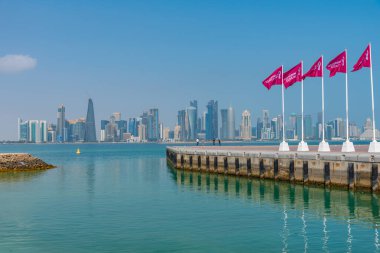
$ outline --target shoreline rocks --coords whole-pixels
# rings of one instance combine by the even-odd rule
[[[0,172],[21,171],[47,170],[48,169],[49,169],[56,167],[50,164],[49,164],[38,158],[26,153],[0,153]]]

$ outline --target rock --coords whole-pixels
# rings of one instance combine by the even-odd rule
[[[24,153],[2,153],[4,154],[0,154],[0,172],[7,171],[25,171],[40,170],[44,170],[54,168],[54,166],[46,163],[40,159],[32,156],[32,155]]]

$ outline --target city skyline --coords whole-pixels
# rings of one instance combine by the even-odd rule
[[[178,110],[176,126],[169,126],[159,118],[159,108],[150,108],[133,117],[122,116],[121,112],[112,112],[108,119],[101,119],[97,121],[101,127],[96,127],[94,104],[89,97],[86,117],[71,119],[66,116],[66,108],[64,104],[59,105],[57,111],[56,124],[45,120],[30,119],[26,120],[18,118],[17,131],[17,140],[21,142],[36,143],[52,142],[56,143],[77,142],[177,142],[201,140],[210,141],[219,139],[232,141],[237,140],[249,141],[254,140],[281,140],[283,135],[282,126],[282,115],[271,114],[268,109],[262,109],[260,115],[255,116],[246,108],[241,115],[241,121],[236,117],[234,108],[230,105],[226,108],[218,109],[218,100],[210,100],[205,106],[206,110],[202,111],[197,100],[191,100],[186,108]],[[309,114],[304,114],[304,140],[322,140],[322,115],[320,111],[315,118]],[[327,140],[342,140],[346,134],[346,124],[344,119],[339,116],[325,121],[325,135]],[[290,113],[285,119],[285,140],[301,140],[302,134],[301,130],[302,118],[300,114]],[[349,136],[356,140],[370,140],[372,136],[372,122],[369,117],[359,124],[353,121],[349,121]],[[380,132],[376,128],[376,137],[380,138]]]
[[[0,25],[5,36],[0,43],[0,83],[4,87],[0,104],[0,115],[3,123],[0,133],[0,140],[17,139],[14,129],[15,118],[43,118],[56,113],[57,101],[66,105],[71,109],[70,118],[77,118],[85,116],[78,108],[85,108],[84,100],[91,96],[97,103],[97,118],[106,118],[116,107],[129,117],[138,114],[146,108],[159,108],[162,120],[172,127],[176,123],[177,108],[188,106],[184,102],[196,97],[202,106],[212,99],[218,100],[220,108],[226,108],[233,103],[236,115],[247,108],[254,116],[260,114],[261,108],[267,108],[276,115],[280,112],[280,90],[274,89],[269,94],[261,84],[262,78],[280,63],[286,70],[303,59],[306,70],[322,53],[329,60],[344,49],[348,48],[348,65],[352,66],[369,41],[373,47],[375,98],[380,97],[378,82],[380,78],[380,39],[373,34],[380,22],[376,17],[380,9],[379,1],[368,1],[364,4],[356,1],[335,2],[319,1],[313,4],[313,10],[303,1],[282,2],[268,1],[264,3],[222,1],[217,3],[194,1],[190,3],[155,3],[142,1],[136,2],[100,3],[95,1],[91,6],[84,3],[22,3],[14,1],[1,3],[0,13],[7,21]],[[366,70],[356,74],[349,73],[350,97],[350,120],[360,123],[371,115],[369,77]],[[325,78],[326,118],[344,117],[344,76],[338,76],[333,79]],[[320,110],[320,85],[319,80],[305,80],[305,113],[316,115]],[[300,85],[296,85],[285,92],[285,114],[300,113]],[[3,63],[10,61],[21,63],[10,68]],[[377,98],[375,102],[376,116],[380,111],[380,104]],[[300,25],[300,32],[294,33],[295,24]],[[52,122],[55,116],[50,116],[45,120]],[[279,19],[282,23],[280,29],[277,23]],[[277,38],[285,38],[280,42]]]

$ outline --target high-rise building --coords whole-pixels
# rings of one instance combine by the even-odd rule
[[[195,140],[196,138],[197,130],[196,125],[197,127],[197,110],[195,107],[191,106],[186,108],[186,119],[187,121],[185,125],[186,125],[187,133],[186,140]]]
[[[45,120],[40,120],[39,123],[40,139],[39,141],[44,143],[48,141],[48,128],[47,121]]]
[[[262,138],[263,120],[262,122],[261,118],[257,118],[257,122],[256,133],[257,139],[261,140]]]
[[[68,133],[69,137],[68,140],[71,142],[84,142],[85,132],[86,127],[85,120],[84,118],[80,118],[76,120],[70,120],[68,129],[69,129]]]
[[[147,122],[146,126],[147,138],[148,141],[158,141],[159,139],[160,134],[159,121],[159,112],[157,108],[152,108],[154,109],[150,109],[148,114],[147,117]]]
[[[115,120],[115,117],[112,115],[110,118],[109,122],[105,127],[105,141],[110,142],[116,142],[119,140],[118,135],[118,127]]]
[[[107,120],[101,120],[101,124],[100,137],[100,141],[102,142],[106,141],[106,134],[105,129],[106,131],[106,125],[110,122]]]
[[[118,135],[120,141],[124,140],[123,139],[124,134],[128,132],[127,130],[128,124],[129,123],[125,120],[119,120],[114,122],[116,123],[118,127],[118,131],[117,135]]]
[[[235,117],[234,110],[230,105],[229,108],[227,110],[227,139],[232,140],[235,138]]]
[[[272,118],[271,123],[271,139],[279,139],[279,129],[278,118],[276,117],[274,118]]]
[[[246,140],[251,140],[252,136],[252,128],[251,115],[249,111],[248,110],[244,110],[242,114],[242,119],[240,129],[240,135],[241,139]]]
[[[228,111],[227,109],[222,109],[220,110],[221,114],[221,123],[220,134],[220,138],[223,140],[227,139],[227,129],[228,121],[227,117]]]
[[[48,130],[47,128],[48,134],[48,140],[46,141],[53,143],[55,143],[57,139],[56,136],[56,126],[57,125],[49,123],[51,124],[48,124]]]
[[[304,115],[304,138],[307,139],[313,139],[313,129],[312,116],[310,115]]]
[[[210,100],[207,106],[206,123],[206,139],[209,140],[217,139],[218,137],[218,102],[213,100]]]
[[[227,109],[221,109],[221,121],[220,138],[222,139],[229,140],[233,140],[235,137],[235,117],[233,108],[231,106]]]
[[[195,108],[195,124],[193,130],[194,128],[195,135],[196,137],[196,135],[200,130],[200,126],[198,124],[198,104],[197,100],[192,100],[194,101],[190,101],[190,106]]]
[[[206,131],[206,118],[207,112],[203,112],[201,118],[201,132],[205,133]]]
[[[28,142],[29,140],[29,122],[27,121],[23,121],[20,117],[18,120],[18,141],[21,142]]]
[[[147,130],[146,129],[146,125],[144,124],[139,124],[138,127],[138,136],[140,140],[140,142],[142,142],[146,141],[147,137],[146,139],[146,134]]]
[[[29,142],[32,143],[40,143],[40,133],[39,124],[38,120],[29,120]]]
[[[65,126],[66,121],[65,116],[65,109],[64,105],[60,105],[58,108],[57,117],[57,132],[56,130],[57,137],[57,141],[60,142],[64,142],[67,137],[66,138],[65,133],[67,133],[66,124]]]
[[[342,118],[336,118],[334,121],[334,137],[337,138],[344,138],[345,136],[345,123]]]
[[[268,128],[272,127],[269,125],[271,125],[269,117],[269,110],[262,110],[262,114],[263,124],[264,128]]]
[[[97,142],[96,135],[95,120],[93,102],[91,98],[88,101],[88,106],[86,119],[85,126],[85,132],[84,141],[87,142]]]
[[[133,136],[137,137],[138,135],[138,122],[136,118],[129,118],[128,126],[128,130]]]
[[[179,130],[179,133],[178,140],[185,141],[186,139],[187,134],[186,129],[186,111],[184,110],[180,110],[179,112],[178,110],[177,120],[177,124],[179,127],[178,132]]]

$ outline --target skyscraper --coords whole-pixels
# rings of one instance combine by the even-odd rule
[[[234,111],[232,107],[231,106],[227,109],[221,109],[221,125],[220,138],[222,139],[229,140],[233,140],[235,137],[235,122]]]
[[[186,112],[187,122],[186,126],[187,130],[187,140],[194,140],[196,139],[197,129],[196,127],[197,123],[197,110],[195,107],[191,106],[186,108]]]
[[[227,139],[232,140],[235,138],[235,117],[233,108],[230,106],[227,110]]]
[[[85,132],[84,141],[87,142],[97,142],[96,135],[95,120],[93,103],[91,97],[88,101],[88,107],[85,125]]]
[[[228,121],[227,117],[228,111],[227,109],[222,109],[220,110],[221,114],[221,125],[220,134],[220,138],[224,140],[227,139],[227,126],[228,122],[226,121]]]
[[[218,137],[218,102],[213,100],[210,100],[207,106],[206,123],[206,139],[208,140],[217,139]]]
[[[178,110],[177,121],[177,125],[179,126],[178,131],[179,131],[178,136],[179,137],[178,139],[182,141],[186,140],[187,133],[186,132],[186,111],[184,110],[180,110],[179,112]]]
[[[65,132],[65,109],[64,105],[60,105],[58,108],[57,117],[57,132],[56,130],[57,141],[62,142],[66,139]]]
[[[199,129],[200,127],[198,124],[198,104],[197,100],[192,100],[194,101],[190,101],[190,106],[195,108],[195,119],[196,117],[194,128],[195,135],[201,130]]]
[[[241,123],[240,130],[241,139],[246,140],[251,140],[252,134],[252,128],[251,115],[249,111],[247,110],[245,110],[242,114],[242,119]]]
[[[159,116],[159,112],[157,108],[154,108],[149,110],[148,118],[147,131],[147,139],[150,141],[158,141],[160,136]]]

